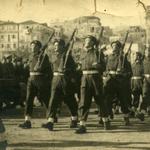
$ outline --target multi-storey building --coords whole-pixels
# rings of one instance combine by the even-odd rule
[[[20,51],[25,51],[29,50],[29,46],[31,41],[34,40],[39,40],[44,44],[47,42],[50,35],[52,31],[52,28],[50,28],[46,25],[48,24],[40,24],[40,23],[30,20],[24,22],[18,23],[7,21],[9,22],[4,22],[0,23],[0,54],[1,56],[6,53],[14,53]]]
[[[8,21],[9,22],[4,22],[0,24],[0,46],[1,56],[2,54],[8,52],[6,53],[11,52],[9,53],[16,51],[14,50],[18,49],[18,40],[19,34],[18,30],[19,31],[18,29],[19,25],[17,23]]]

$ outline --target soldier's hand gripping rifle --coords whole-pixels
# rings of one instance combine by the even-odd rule
[[[98,39],[97,47],[98,49],[102,41],[101,40],[102,36],[103,37],[104,26],[103,28],[102,26]]]
[[[95,48],[99,49],[99,54],[98,59],[100,63],[101,60],[101,54],[102,52],[100,48],[100,45],[102,41],[101,40],[103,36],[104,27],[102,27],[99,35],[98,40],[97,47]]]
[[[74,38],[76,31],[77,33],[77,28],[75,28],[71,36],[67,45],[66,46],[66,54],[63,67],[65,70],[68,59],[70,53],[73,47],[74,42]]]
[[[131,41],[131,42],[128,49],[123,58],[122,68],[123,66],[124,68],[125,62],[126,61],[128,56],[131,51],[131,46],[132,48],[133,41]]]
[[[41,51],[39,55],[38,61],[34,68],[34,70],[38,70],[36,69],[41,68],[41,64],[42,65],[45,58],[45,52],[48,46],[48,44],[51,40],[53,37],[55,33],[55,30],[53,30],[47,42],[41,49]]]
[[[123,55],[125,45],[127,41],[129,32],[127,30],[126,34],[122,47],[120,53],[120,59],[122,59],[124,60],[124,56]],[[121,65],[121,69],[125,68],[124,67],[124,63],[123,65],[124,62],[122,61]],[[120,61],[121,61],[122,60],[120,60]],[[122,58],[122,57],[123,57],[123,58]]]

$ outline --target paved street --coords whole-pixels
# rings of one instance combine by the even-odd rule
[[[50,132],[45,129],[41,129],[41,123],[45,122],[44,116],[43,109],[36,107],[34,115],[35,119],[33,119],[32,123],[33,129],[23,130],[18,128],[18,124],[23,121],[23,111],[17,110],[16,111],[12,110],[2,115],[3,121],[5,125],[6,129],[6,134],[8,141],[8,150],[64,150],[62,149],[71,150],[128,150],[150,150],[150,118],[146,118],[146,121],[143,123],[136,119],[131,119],[131,126],[127,127],[123,126],[122,115],[116,115],[114,120],[112,123],[112,130],[108,131],[104,131],[102,127],[98,126],[97,122],[97,117],[93,112],[93,108],[89,116],[87,128],[89,133],[82,135],[76,135],[73,129],[69,129],[69,124],[70,118],[67,114],[69,113],[65,112],[59,119],[59,122],[57,123],[53,132]]]

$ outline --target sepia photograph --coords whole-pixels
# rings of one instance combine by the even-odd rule
[[[150,0],[0,0],[0,150],[150,150]]]

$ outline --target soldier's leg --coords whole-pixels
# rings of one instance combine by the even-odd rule
[[[81,98],[79,104],[79,115],[80,123],[79,127],[76,131],[77,135],[78,134],[86,133],[86,122],[88,115],[92,100],[92,97],[90,87],[89,89],[88,85],[87,85],[83,87],[81,85]]]
[[[120,101],[121,110],[124,115],[124,117],[125,125],[129,125],[130,124],[129,121],[129,112],[130,114],[129,107],[129,102],[128,104],[126,93],[124,93],[125,90],[122,83],[122,89],[120,84],[120,86],[118,86],[117,93],[118,97]]]
[[[140,92],[138,91],[134,91],[133,94],[133,98],[132,105],[136,110],[138,108],[139,104],[140,96]]]
[[[104,127],[105,131],[106,130],[110,129],[110,122],[108,118],[108,109],[106,105],[106,101],[105,103],[104,99],[102,95],[94,95],[94,97],[95,101],[99,108],[100,114],[100,119],[99,124],[102,120]]]
[[[25,116],[32,116],[33,108],[33,102],[35,97],[37,93],[37,90],[35,86],[31,80],[29,80],[27,86],[27,93],[25,107]]]
[[[44,80],[42,80],[38,88],[38,98],[44,105],[46,109],[46,111],[47,111],[49,103],[51,90],[50,87],[51,85],[49,84],[51,84],[49,80],[48,82],[45,78]]]
[[[71,113],[71,119],[70,128],[74,128],[77,127],[77,121],[78,113],[77,115],[78,109],[78,105],[76,100],[75,97],[74,93],[70,93],[69,95],[69,93],[65,96],[64,101],[67,105],[68,106]]]
[[[31,80],[29,80],[27,86],[27,94],[26,98],[25,113],[25,122],[19,125],[19,127],[24,128],[22,129],[26,129],[31,128],[31,122],[30,120],[32,115],[33,109],[33,105],[34,97],[36,96],[37,90],[35,86],[34,85]]]
[[[45,128],[46,128],[50,131],[51,131],[53,130],[54,120],[56,116],[57,110],[59,106],[63,99],[63,97],[62,90],[60,89],[55,88],[54,90],[52,87],[51,92],[51,94],[48,108],[47,113],[47,122],[46,124],[42,124],[42,127]]]
[[[60,104],[64,98],[63,99],[62,92],[60,90],[56,89],[52,89],[51,92],[50,101],[49,99],[49,104],[48,108],[47,115],[48,120],[52,120],[53,123],[54,121],[54,119],[56,115],[57,111],[58,108]]]
[[[150,79],[147,79],[147,77],[144,81],[143,86],[143,88],[142,93],[143,91],[142,96],[143,94],[142,102],[140,106],[140,111],[137,115],[138,118],[142,121],[144,121],[144,116],[146,112],[150,97],[150,80],[149,82]]]
[[[108,116],[109,114],[110,119],[113,119],[112,104],[113,99],[115,94],[115,87],[113,85],[113,81],[110,85],[109,83],[105,85],[104,90],[104,97],[106,105],[108,112]]]

